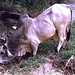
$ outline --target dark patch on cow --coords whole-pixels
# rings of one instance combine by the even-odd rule
[[[71,30],[69,30],[69,32],[67,34],[67,41],[69,41],[70,37]]]

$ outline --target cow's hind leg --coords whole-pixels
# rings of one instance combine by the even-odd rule
[[[63,27],[60,27],[58,33],[59,39],[59,43],[57,48],[57,52],[59,52],[64,43],[64,42],[66,39],[66,26],[65,28],[63,24]]]
[[[65,38],[64,42],[62,46],[62,49],[64,49],[66,44],[70,37],[70,35],[68,39],[68,34],[71,32],[68,32],[68,26],[66,26],[65,34],[66,33],[65,35],[66,39]]]

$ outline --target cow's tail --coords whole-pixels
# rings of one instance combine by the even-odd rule
[[[69,30],[67,33],[67,41],[69,41],[70,37],[71,31],[72,19],[72,11],[71,7],[67,6],[70,8],[71,14],[71,18]]]

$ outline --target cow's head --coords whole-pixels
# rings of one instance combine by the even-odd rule
[[[0,32],[0,61],[1,59],[6,53],[7,48],[6,47],[5,45],[6,41],[5,36],[6,38],[6,32]]]
[[[7,37],[9,36],[4,35],[6,36],[5,37],[1,36],[0,39],[0,63],[4,63],[9,61],[10,60],[14,57],[12,53],[11,55],[11,53],[8,48],[9,48],[8,45],[8,41],[11,39]]]
[[[9,60],[8,56],[7,52],[8,53],[7,51],[6,40],[0,38],[0,63],[1,63],[5,62]]]
[[[5,32],[1,32],[0,35],[0,53],[1,55],[7,52],[7,44],[6,37],[7,33]]]
[[[31,52],[31,44],[30,40],[25,40],[20,38],[20,39],[15,37],[14,38],[12,34],[8,34],[10,35],[7,35],[5,39],[6,39],[4,43],[1,45],[0,56],[0,63],[4,63],[9,62],[14,58],[18,56],[22,56],[26,54],[26,52]]]

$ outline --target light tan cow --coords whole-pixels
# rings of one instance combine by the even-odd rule
[[[70,7],[68,5],[64,4],[56,4],[52,6],[45,10],[43,13],[38,16],[34,18],[30,18],[29,16],[25,14],[21,16],[19,21],[21,26],[21,27],[25,28],[23,29],[24,31],[24,35],[26,39],[24,40],[29,39],[31,42],[33,53],[33,55],[36,55],[37,49],[39,44],[44,41],[49,39],[53,38],[55,42],[57,39],[57,35],[58,33],[59,40],[59,44],[57,48],[57,52],[59,52],[59,51],[62,46],[66,46],[64,45],[67,39],[68,38],[70,37],[67,37],[68,30],[67,29],[70,18],[70,15],[72,20],[72,11]],[[17,34],[16,32],[15,34]],[[22,35],[22,32],[21,33]]]
[[[39,44],[44,41],[49,39],[53,39],[56,43],[58,37],[59,39],[59,43],[57,49],[57,51],[58,53],[61,48],[62,46],[63,48],[68,40],[69,40],[70,36],[71,24],[69,30],[68,29],[68,25],[70,18],[71,15],[71,23],[72,21],[72,11],[70,7],[68,5],[64,4],[54,4],[54,5],[45,10],[45,11],[36,17],[34,18],[29,17],[27,14],[22,15],[19,20],[19,24],[17,30],[11,35],[9,36],[8,34],[7,41],[7,55],[10,57],[11,56],[15,57],[13,56],[23,56],[26,52],[30,52],[33,51],[33,55],[35,56],[36,55]],[[1,61],[1,63],[3,62],[5,61]]]

